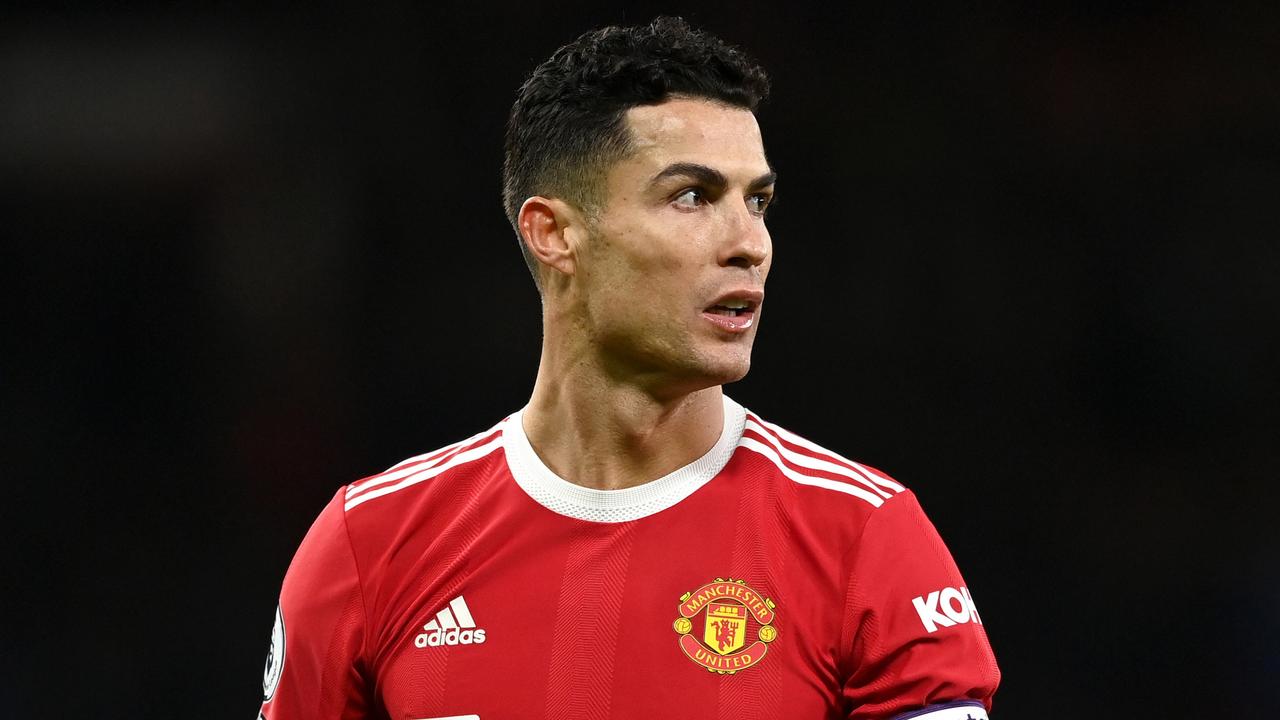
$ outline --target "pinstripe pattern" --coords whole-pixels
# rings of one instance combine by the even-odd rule
[[[623,593],[615,591],[626,581],[635,525],[627,524],[584,526],[570,545],[564,569],[555,620],[555,639],[551,650],[544,717],[548,719],[604,720],[610,717],[612,684]]]
[[[784,625],[786,618],[786,599],[777,597],[777,579],[781,574],[786,558],[769,556],[764,549],[782,539],[777,534],[782,531],[778,512],[768,513],[773,518],[761,531],[753,520],[764,507],[779,508],[775,484],[763,482],[742,482],[739,500],[733,554],[730,561],[730,573],[732,577],[743,579],[756,590],[779,601],[777,625]],[[782,665],[776,658],[767,658],[743,672],[721,676],[719,681],[717,717],[721,720],[780,720],[777,710],[786,705],[775,702],[781,687],[780,672]],[[780,632],[786,632],[784,627],[778,627]]]
[[[429,597],[427,608],[454,607],[453,600],[460,599],[468,584],[471,559],[465,550],[474,546],[484,523],[484,516],[481,510],[482,496],[461,485],[448,485],[448,493],[440,500],[455,510],[454,517],[437,538],[441,547],[448,549],[433,566],[434,575],[421,575],[416,586],[408,590],[408,594]],[[440,690],[449,687],[450,658],[460,647],[446,645],[413,654],[419,664],[418,677],[414,685],[416,695],[412,703],[425,714],[442,714],[448,696]],[[422,620],[418,617],[397,616],[389,619],[384,628],[385,634],[379,636],[378,645],[385,652],[393,652],[395,648],[404,644],[405,637],[396,631],[408,625],[421,627]],[[474,609],[483,617],[484,607]],[[430,596],[425,592],[430,587]],[[471,608],[467,606],[469,616]]]

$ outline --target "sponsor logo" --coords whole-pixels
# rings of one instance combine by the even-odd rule
[[[931,592],[927,595],[914,598],[912,602],[927,633],[934,633],[941,627],[951,627],[955,625],[971,622],[981,625],[982,622],[969,592],[966,587],[957,588],[948,587]]]
[[[270,700],[273,696],[280,681],[285,660],[285,630],[281,608],[278,604],[276,611],[269,649],[264,669],[263,688],[263,702]]]
[[[672,625],[679,637],[678,646],[688,658],[709,671],[721,674],[733,674],[759,663],[766,653],[769,644],[777,638],[775,603],[742,581],[729,578],[718,578],[680,597],[679,616]],[[696,623],[703,625],[701,633],[694,633]]]
[[[423,626],[424,632],[416,636],[415,643],[417,648],[463,645],[482,644],[486,639],[486,630],[477,627],[463,596],[459,596],[450,601],[448,606],[437,613],[435,617]]]

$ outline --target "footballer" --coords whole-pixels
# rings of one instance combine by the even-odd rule
[[[661,18],[645,26],[599,28],[562,47],[533,71],[518,93],[509,119],[504,170],[504,204],[541,297],[544,334],[537,377],[526,405],[466,440],[414,457],[339,490],[309,531],[284,578],[259,711],[266,720],[317,718],[507,719],[706,718],[985,720],[1000,677],[973,595],[912,492],[884,473],[802,438],[729,399],[721,387],[746,375],[762,314],[773,251],[766,220],[776,181],[754,112],[769,90],[766,74],[743,53],[675,18]]]

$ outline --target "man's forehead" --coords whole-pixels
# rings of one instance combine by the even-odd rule
[[[635,159],[648,164],[664,165],[673,162],[696,162],[712,166],[730,165],[722,170],[729,171],[741,166],[741,171],[758,174],[767,167],[759,126],[752,111],[709,100],[677,98],[655,105],[638,106],[629,110],[627,116]]]

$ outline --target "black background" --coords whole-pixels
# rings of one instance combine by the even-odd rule
[[[752,374],[728,392],[769,419],[891,473],[916,491],[966,573],[1004,673],[998,718],[1275,716],[1280,709],[1280,570],[1274,499],[1280,354],[1277,222],[1280,193],[1280,8],[1274,3],[853,4],[826,11],[789,4],[602,6],[584,1],[503,8],[476,3],[380,5],[342,11],[290,5],[202,10],[29,8],[0,11],[1,426],[7,543],[0,683],[8,716],[253,717],[280,577],[312,519],[339,485],[486,427],[528,399],[540,340],[538,301],[500,207],[501,142],[506,113],[521,79],[556,47],[591,27],[677,13],[749,50],[771,71],[776,92],[759,114],[781,199],[770,221],[776,257]]]

